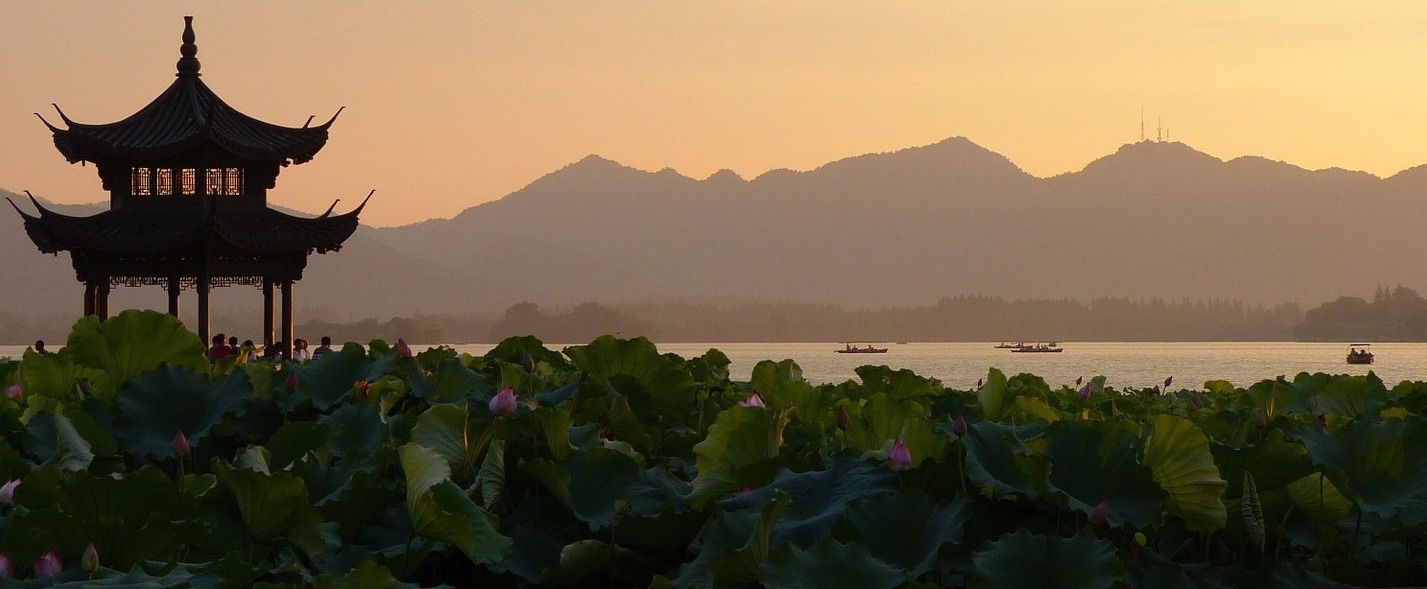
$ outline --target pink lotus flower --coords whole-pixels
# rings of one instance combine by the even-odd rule
[[[412,351],[407,343],[401,338],[399,338],[396,343],[396,347],[398,351],[398,357],[401,359],[408,359],[413,357]]]
[[[963,415],[958,414],[953,422],[953,432],[958,436],[964,436],[968,431],[968,424]]]
[[[191,450],[190,443],[185,433],[181,429],[176,432],[172,442],[172,446],[175,452],[179,456],[187,456]]]
[[[747,407],[757,407],[764,408],[765,404],[759,393],[755,391],[752,395],[745,400],[739,403],[740,406]]]
[[[7,554],[0,553],[0,578],[9,579],[13,579],[15,573],[13,563]]]
[[[1109,514],[1110,508],[1108,500],[1103,500],[1094,507],[1089,517],[1092,523],[1101,523],[1107,520]]]
[[[7,505],[12,505],[15,491],[22,482],[22,479],[11,479],[0,486],[0,504]]]
[[[900,437],[895,439],[887,457],[886,463],[890,470],[897,471],[905,470],[911,467],[912,463],[912,456],[907,446]]]
[[[62,573],[64,567],[58,553],[51,549],[34,562],[33,567],[37,578],[51,577],[56,576]]]
[[[1087,382],[1079,389],[1078,393],[1079,399],[1083,401],[1089,398],[1091,394],[1091,384]]]
[[[23,388],[20,382],[7,387],[7,396],[13,400],[19,400],[23,393]]]
[[[81,561],[81,568],[87,573],[91,575],[99,568],[99,557],[95,545],[91,542],[86,548],[82,554]]]
[[[513,388],[507,387],[498,392],[489,402],[489,408],[492,413],[498,416],[508,416],[514,414],[517,408],[517,397]]]

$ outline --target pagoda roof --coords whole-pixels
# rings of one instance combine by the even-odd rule
[[[341,110],[325,123],[317,126],[287,127],[265,122],[244,114],[226,103],[201,80],[190,16],[186,18],[186,24],[176,80],[147,106],[123,120],[105,124],[90,124],[74,122],[55,106],[66,128],[59,128],[40,117],[53,133],[55,145],[69,162],[154,161],[178,155],[208,143],[248,160],[299,164],[311,160],[327,141],[329,128]]]
[[[72,216],[48,210],[32,197],[38,215],[28,214],[11,202],[24,219],[24,229],[42,253],[56,254],[60,251],[100,251],[119,254],[147,254],[175,251],[197,246],[208,240],[220,240],[242,250],[258,253],[324,253],[337,250],[358,227],[358,216],[366,201],[350,212],[333,216],[330,209],[321,216],[312,218],[299,217],[264,207],[221,209],[209,212],[199,208],[134,208],[114,209],[89,216]]]

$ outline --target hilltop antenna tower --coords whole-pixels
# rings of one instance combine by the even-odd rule
[[[1163,134],[1162,117],[1157,117],[1157,142],[1162,142],[1164,138],[1163,139]]]
[[[1141,109],[1140,124],[1140,142],[1145,142],[1145,133],[1144,112],[1143,105]]]

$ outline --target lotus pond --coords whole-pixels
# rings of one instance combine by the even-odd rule
[[[865,365],[848,383],[813,386],[792,361],[761,361],[748,382],[730,381],[728,359],[715,349],[692,359],[661,353],[649,340],[607,338],[554,351],[532,338],[512,338],[479,358],[438,347],[413,354],[402,345],[351,343],[313,362],[276,364],[231,358],[210,367],[199,338],[166,314],[129,310],[107,321],[80,319],[60,352],[0,361],[0,437],[0,574],[16,587],[861,587],[1327,587],[1427,585],[1427,382],[1384,383],[1375,376],[1300,375],[1239,388],[1217,380],[1195,388],[1111,389],[1100,379],[1053,389],[1035,375],[989,372],[978,390],[957,390],[904,370]]]

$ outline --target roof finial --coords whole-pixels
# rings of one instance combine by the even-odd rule
[[[193,16],[185,16],[185,29],[182,36],[183,43],[180,49],[181,57],[177,63],[178,76],[199,76],[200,62],[196,57],[197,49],[195,42],[195,36],[192,26]]]

